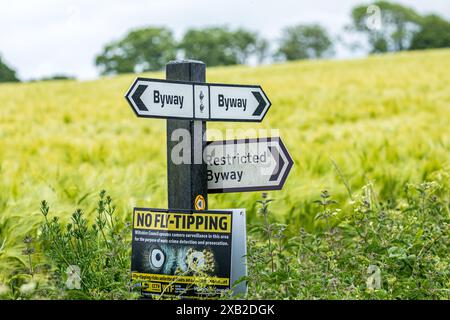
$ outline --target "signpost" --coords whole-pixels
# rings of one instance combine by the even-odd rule
[[[206,121],[261,122],[272,104],[260,86],[205,83],[206,66],[202,61],[170,61],[166,66],[166,80],[137,78],[126,93],[125,97],[137,117],[167,119],[167,151],[168,209],[156,209],[134,208],[132,271],[133,277],[142,280],[142,294],[203,294],[191,290],[183,284],[168,285],[168,281],[176,279],[175,270],[184,270],[186,284],[190,284],[198,262],[189,264],[192,259],[200,257],[215,257],[219,269],[210,269],[210,279],[217,292],[231,287],[234,282],[247,274],[246,263],[246,232],[245,209],[231,209],[219,211],[208,210],[208,193],[216,193],[273,190],[278,190],[282,188],[294,162],[279,137],[206,142]],[[179,153],[180,132],[188,133],[188,147],[183,148],[183,158],[192,161],[177,163],[172,160],[172,152]],[[242,282],[232,289],[237,294],[246,292],[246,284]],[[229,225],[218,226],[220,215]],[[206,244],[206,239],[215,243],[216,247]],[[184,240],[193,237],[198,240]]]
[[[233,140],[225,141],[212,141],[207,144],[206,155],[208,187],[208,193],[242,192],[268,190],[280,190],[283,186],[293,164],[293,161],[286,149],[280,138],[275,137],[270,138]]]
[[[142,78],[137,78],[132,85],[126,95],[127,100],[138,117],[197,120],[208,121],[224,121],[261,122],[270,107],[271,103],[260,86],[244,85],[217,84],[197,82],[174,81]]]
[[[166,135],[167,145],[167,165],[168,195],[168,208],[193,209],[197,208],[196,204],[200,205],[198,196],[200,195],[203,203],[201,207],[203,210],[208,209],[208,198],[206,176],[207,170],[206,163],[202,161],[194,161],[196,155],[201,155],[206,145],[206,121],[193,121],[190,119],[168,119],[167,121],[167,131]],[[205,81],[206,67],[203,62],[195,61],[175,61],[169,62],[166,66],[166,78],[170,80],[185,81],[190,81],[200,83]],[[172,137],[180,129],[189,133],[190,143],[191,147],[184,151],[192,161],[189,163],[175,164],[171,159],[172,151],[179,142]],[[128,97],[131,91],[125,96]]]

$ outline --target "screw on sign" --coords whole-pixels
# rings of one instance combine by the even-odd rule
[[[202,114],[205,107],[203,102],[203,98],[205,97],[203,93],[203,91],[200,91],[200,111]]]

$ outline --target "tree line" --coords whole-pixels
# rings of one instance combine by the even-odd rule
[[[290,26],[283,29],[274,50],[269,42],[256,32],[240,28],[232,30],[226,26],[187,30],[180,41],[175,40],[171,31],[163,27],[151,27],[133,30],[124,37],[105,46],[102,53],[97,56],[95,62],[102,75],[112,74],[151,71],[161,70],[167,61],[177,58],[194,59],[203,61],[209,66],[247,64],[252,59],[256,62],[324,58],[333,56],[336,41],[324,27],[318,24],[301,24],[294,26]],[[386,1],[377,1],[369,5],[358,5],[351,10],[351,24],[346,27],[344,31],[364,35],[369,53],[379,53],[409,50],[450,47],[450,22],[437,15],[421,15],[409,7]]]
[[[257,32],[242,28],[232,29],[226,26],[218,26],[203,28],[192,28],[186,31],[181,40],[177,41],[171,30],[165,27],[147,27],[133,30],[121,39],[107,43],[95,59],[95,63],[102,75],[162,70],[168,61],[179,58],[202,60],[209,66],[229,65],[305,59],[315,59],[333,56],[335,47],[340,39],[334,37],[320,24],[301,24],[284,28],[276,42],[271,43]],[[388,1],[376,1],[369,5],[360,5],[353,8],[350,14],[351,22],[345,27],[344,32],[361,35],[365,38],[365,45],[350,45],[354,47],[365,47],[369,53],[377,53],[450,47],[450,22],[436,14],[422,15],[408,7]],[[3,63],[0,56],[0,81],[18,81],[15,71]],[[64,78],[61,74],[58,78]]]

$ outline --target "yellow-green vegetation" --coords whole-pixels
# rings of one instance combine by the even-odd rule
[[[283,191],[270,192],[270,198],[276,199],[271,209],[276,217],[285,217],[297,227],[302,224],[309,232],[325,225],[314,220],[317,206],[313,202],[325,188],[329,190],[344,209],[349,206],[349,195],[371,181],[379,198],[395,200],[406,182],[418,182],[431,179],[434,172],[449,167],[450,161],[450,49],[385,55],[350,61],[305,61],[258,67],[243,67],[210,68],[207,72],[207,82],[261,84],[273,103],[262,124],[209,123],[207,127],[221,130],[224,134],[226,129],[278,129],[295,163]],[[165,120],[141,119],[135,116],[123,97],[136,75],[127,75],[87,82],[61,81],[0,85],[0,276],[12,272],[18,265],[27,263],[27,256],[22,254],[25,234],[35,234],[42,217],[39,211],[40,200],[45,199],[52,205],[52,212],[67,222],[75,207],[83,207],[88,215],[93,216],[99,191],[105,188],[118,204],[116,214],[124,220],[130,219],[133,206],[163,207],[167,205]],[[257,193],[210,195],[209,207],[214,209],[243,207],[248,209],[250,223],[256,214],[255,202],[261,195]],[[142,75],[147,77],[164,78],[163,72]]]

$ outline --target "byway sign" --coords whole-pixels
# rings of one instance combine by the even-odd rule
[[[215,84],[175,81],[162,80],[158,79],[137,78],[128,91],[125,96],[130,105],[138,117],[193,119],[205,121],[238,121],[261,122],[268,110],[271,104],[268,98],[260,86],[244,85]]]
[[[242,192],[247,191],[278,190],[282,188],[293,164],[293,161],[280,138],[276,137],[271,138],[249,139],[208,142],[206,149],[207,174],[208,186],[208,193]]]

